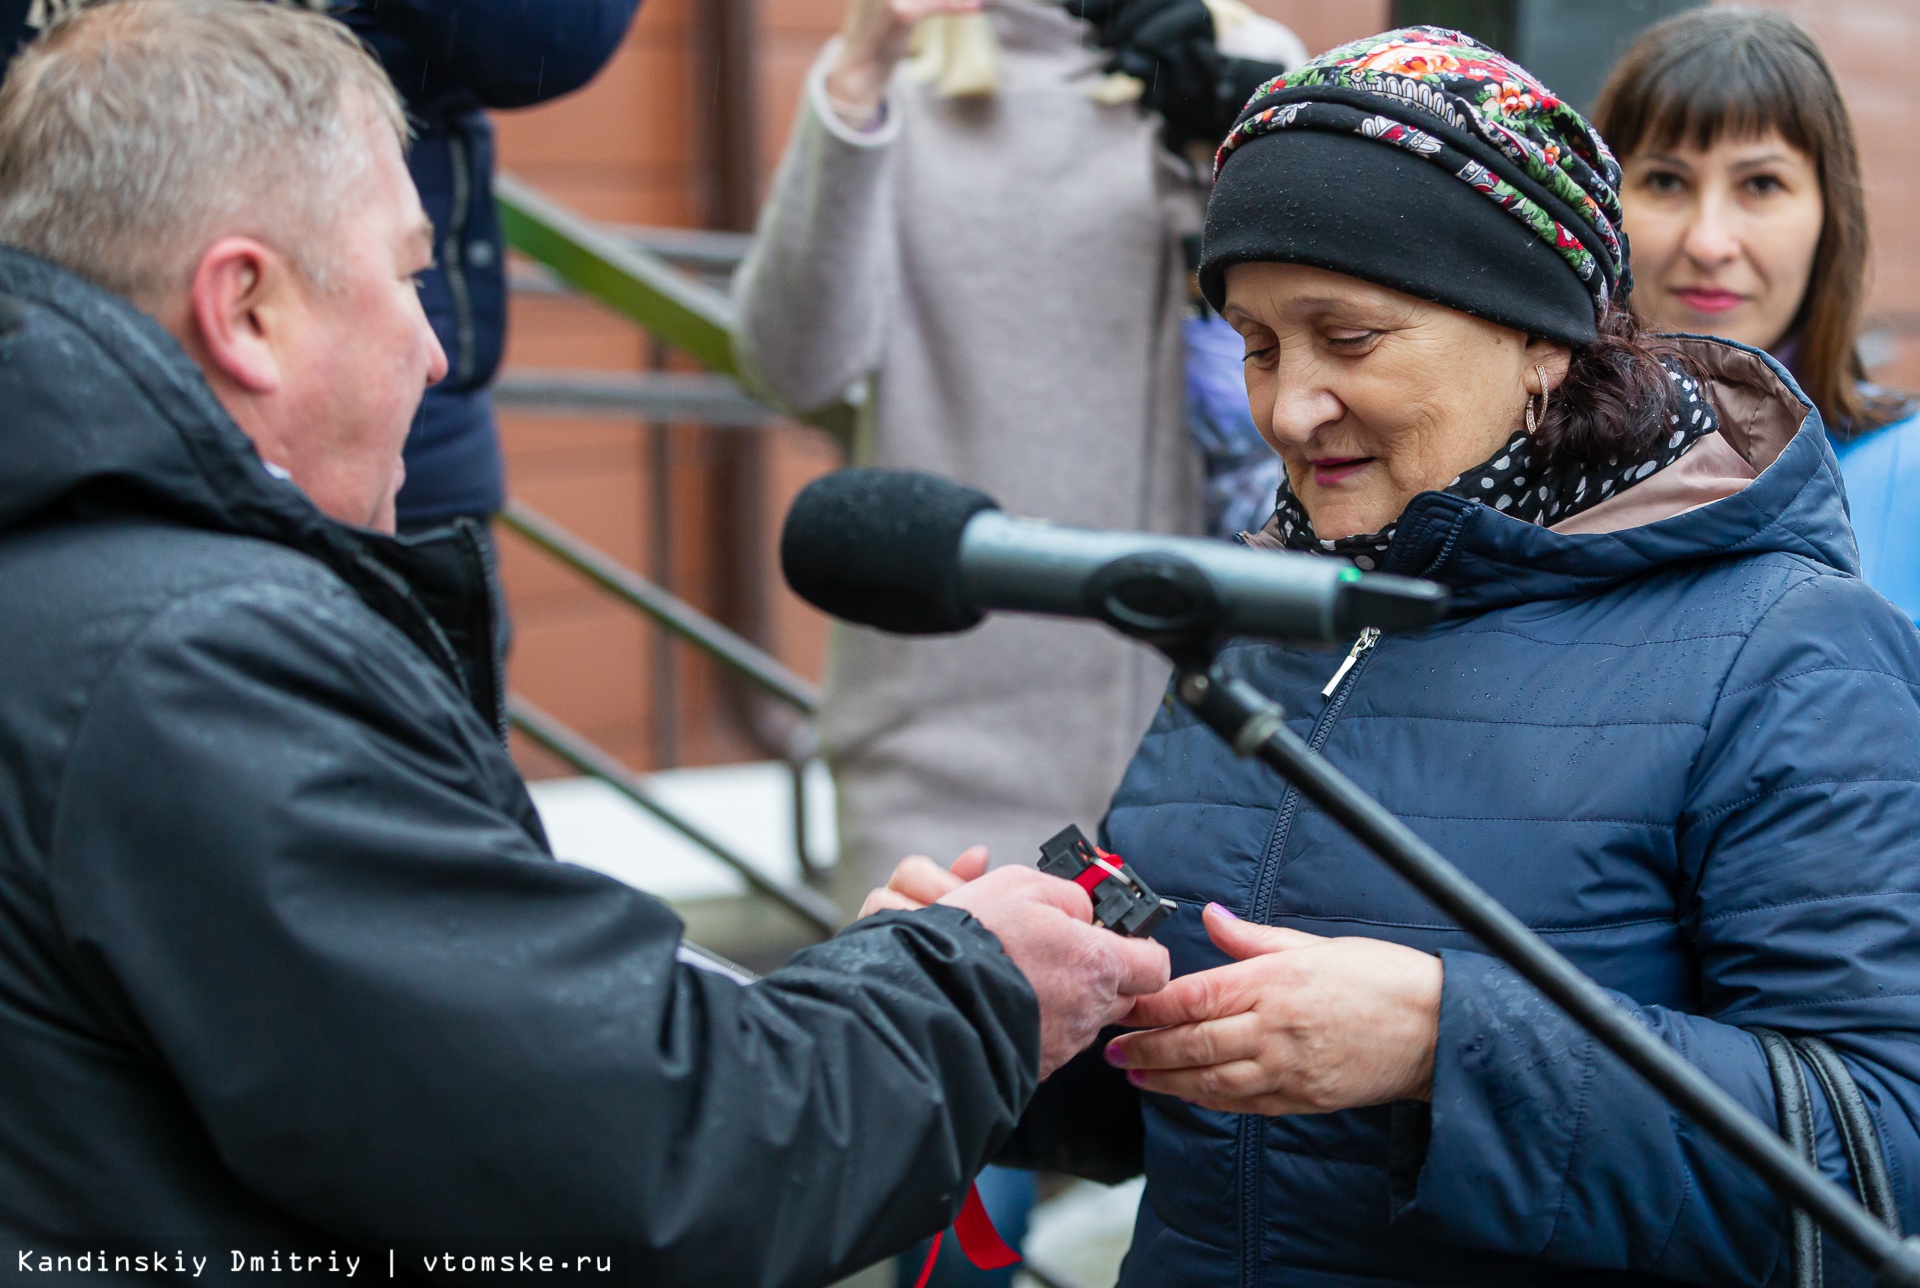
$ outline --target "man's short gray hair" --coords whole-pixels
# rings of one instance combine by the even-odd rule
[[[324,288],[337,253],[336,224],[369,164],[367,129],[385,122],[405,144],[407,128],[401,103],[378,63],[345,27],[322,14],[258,0],[108,0],[61,19],[15,60],[0,91],[0,241],[29,250],[147,308],[159,307],[186,289],[203,251],[223,235],[251,235],[289,257],[315,283]]]

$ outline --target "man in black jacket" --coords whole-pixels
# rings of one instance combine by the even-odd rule
[[[119,1236],[379,1257],[415,1237],[615,1239],[635,1283],[817,1285],[896,1251],[953,1218],[971,1176],[1003,1144],[1040,1078],[1167,977],[1164,951],[1092,929],[1084,893],[1023,868],[987,875],[923,911],[878,913],[750,988],[676,962],[680,927],[665,906],[592,872],[554,862],[503,742],[490,580],[473,525],[410,541],[390,536],[412,404],[447,364],[414,290],[433,240],[403,165],[399,106],[378,67],[337,24],[297,10],[219,0],[122,0],[67,22],[16,62],[0,102],[0,599],[8,643],[0,706],[0,1236],[24,1267]]]

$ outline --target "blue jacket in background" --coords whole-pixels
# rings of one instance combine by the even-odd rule
[[[398,500],[402,526],[417,527],[458,516],[491,514],[504,502],[504,472],[498,433],[487,389],[502,361],[507,311],[504,243],[493,198],[494,135],[484,110],[526,107],[570,93],[588,83],[619,47],[641,0],[338,0],[324,4],[373,47],[406,102],[418,130],[408,161],[423,204],[437,232],[436,266],[423,277],[423,303],[449,358],[449,375],[424,398],[405,450],[408,478]],[[0,48],[10,52],[35,34],[26,22],[32,0],[0,0]]]
[[[1834,439],[1833,446],[1845,480],[1851,518],[1859,548],[1863,578],[1911,618],[1920,621],[1920,412],[1851,440]]]
[[[1339,653],[1238,641],[1226,663],[1284,706],[1295,729],[1765,1122],[1777,1111],[1755,1025],[1826,1036],[1848,1061],[1879,1128],[1908,1230],[1920,1209],[1920,632],[1862,582],[1836,464],[1818,418],[1775,362],[1738,346],[1693,341],[1696,356],[1734,396],[1720,399],[1727,440],[1765,468],[1742,493],[1657,523],[1605,535],[1557,535],[1445,493],[1418,496],[1400,524],[1389,571],[1438,578],[1454,589],[1456,614],[1436,629],[1386,637],[1324,698]],[[1785,1282],[1785,1211],[1758,1180],[1269,770],[1239,757],[1182,709],[1168,705],[1148,733],[1111,806],[1107,840],[1181,909],[1161,931],[1179,975],[1222,964],[1198,913],[1217,900],[1244,917],[1325,935],[1380,937],[1441,954],[1446,969],[1431,1103],[1274,1118],[1217,1114],[1163,1096],[1141,1096],[1147,1188],[1122,1282],[1130,1288],[1380,1288],[1384,1285],[1754,1285]],[[1829,1175],[1847,1177],[1830,1109],[1815,1090],[1819,1145]],[[1861,1267],[1830,1251],[1828,1283],[1865,1283]]]

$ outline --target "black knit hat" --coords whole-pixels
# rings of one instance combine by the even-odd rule
[[[1225,268],[1240,262],[1301,262],[1358,277],[1531,333],[1578,345],[1595,341],[1598,322],[1630,289],[1618,199],[1619,166],[1590,125],[1516,64],[1466,36],[1436,28],[1410,28],[1350,43],[1266,84],[1250,103],[1220,153],[1200,270],[1201,289],[1217,309],[1223,305]]]

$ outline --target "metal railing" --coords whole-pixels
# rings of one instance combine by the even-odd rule
[[[716,372],[732,375],[736,370],[732,339],[733,313],[730,300],[719,291],[676,270],[659,255],[640,248],[545,197],[510,174],[496,176],[495,192],[507,244],[537,261],[570,286],[641,325],[652,334]]]
[[[537,262],[543,271],[534,290],[552,290],[557,283],[591,298],[643,327],[659,340],[691,356],[716,376],[738,378],[741,374],[733,343],[735,320],[731,298],[705,278],[721,276],[731,260],[745,253],[746,240],[733,235],[600,226],[553,201],[511,174],[496,175],[495,195],[507,244]],[[853,401],[843,401],[822,409],[788,416],[825,431],[846,447],[852,443],[859,412]],[[544,373],[552,381],[575,373]]]
[[[722,276],[736,264],[746,240],[725,235],[622,229],[596,225],[503,173],[495,185],[506,241],[541,268],[515,275],[515,290],[579,292],[643,327],[657,339],[697,359],[709,372],[602,373],[508,369],[495,385],[494,398],[504,408],[571,415],[607,415],[735,429],[764,429],[781,414],[750,396],[736,380],[732,303],[721,290],[689,273]],[[512,727],[577,771],[603,783],[739,873],[753,891],[780,905],[823,936],[841,924],[836,906],[811,885],[824,870],[809,851],[806,773],[818,747],[809,722],[819,708],[819,689],[762,649],[526,504],[515,501],[499,516],[503,526],[800,716],[784,756],[793,782],[793,842],[804,884],[784,886],[702,828],[667,806],[617,758],[517,694],[508,701]],[[850,436],[854,410],[844,404],[808,419],[844,441]]]

